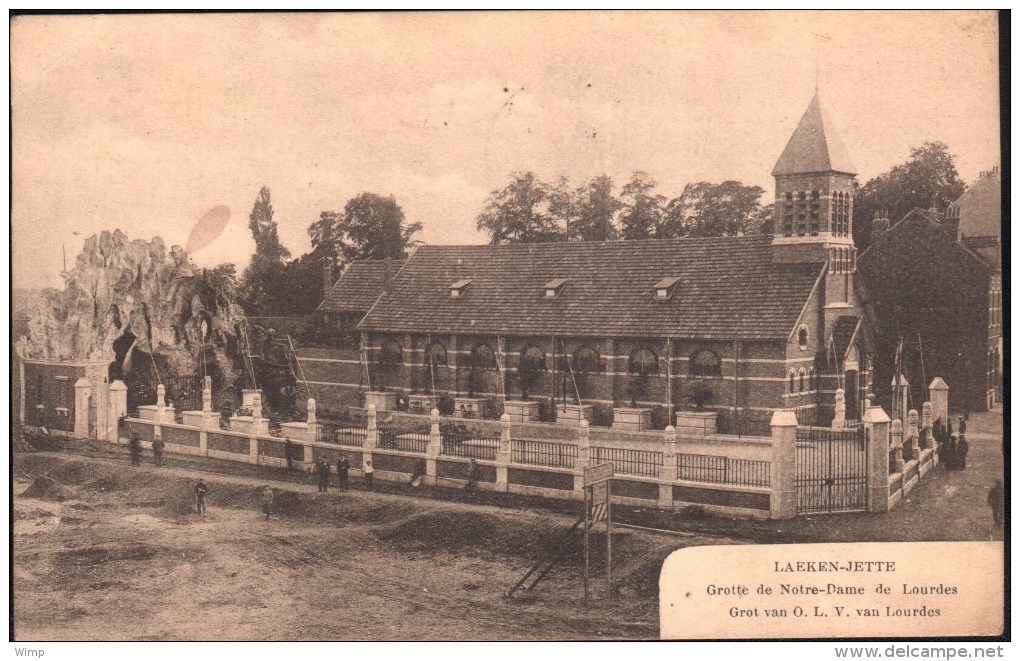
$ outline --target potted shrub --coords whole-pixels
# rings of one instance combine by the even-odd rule
[[[706,435],[717,432],[717,412],[704,410],[706,406],[711,403],[714,397],[714,392],[708,383],[699,380],[690,383],[684,388],[683,399],[690,405],[690,410],[682,410],[677,412],[677,421],[676,428],[679,433],[689,435]]]

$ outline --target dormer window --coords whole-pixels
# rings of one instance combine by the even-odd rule
[[[654,285],[656,300],[668,300],[672,297],[677,285],[680,281],[680,277],[666,277]]]
[[[546,283],[544,287],[546,299],[552,299],[558,297],[567,281],[567,278],[557,278]]]
[[[467,287],[473,282],[469,279],[463,279],[453,283],[450,287],[450,294],[451,298],[461,298],[465,295]]]

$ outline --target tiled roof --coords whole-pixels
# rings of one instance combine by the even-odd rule
[[[842,364],[860,322],[860,317],[853,315],[840,315],[833,325],[831,339],[834,354],[838,364]]]
[[[786,339],[821,273],[823,264],[773,264],[770,235],[720,238],[531,244],[492,246],[423,246],[409,259],[359,326],[363,330],[442,333],[646,337],[676,337],[732,339]],[[666,277],[681,278],[671,298],[656,301],[654,286]],[[568,279],[558,297],[546,297],[544,288],[551,280]],[[469,278],[472,283],[460,299],[449,296],[452,283]]]
[[[843,143],[833,125],[816,92],[806,111],[772,171],[773,176],[832,171],[855,175],[856,170]]]
[[[382,293],[385,287],[388,272],[390,278],[394,277],[404,264],[404,260],[358,260],[349,264],[320,305],[319,310],[326,312],[367,312]]]

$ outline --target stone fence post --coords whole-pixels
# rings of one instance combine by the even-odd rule
[[[507,492],[509,483],[508,476],[508,470],[512,459],[511,454],[512,440],[510,418],[508,414],[504,413],[500,418],[501,428],[499,444],[496,457],[496,490],[500,492]]]
[[[911,408],[908,412],[907,427],[905,431],[907,442],[910,448],[911,458],[917,460],[921,460],[921,449],[919,435],[919,416],[917,410]]]
[[[880,406],[869,406],[863,416],[863,421],[867,440],[869,473],[868,480],[868,510],[874,512],[881,512],[888,511],[889,489],[888,483],[889,471],[889,449],[890,418]]]
[[[589,424],[587,420],[582,419],[578,426],[578,433],[577,456],[574,465],[574,492],[583,492],[584,470],[591,465],[590,458],[590,433]]]
[[[663,439],[663,464],[660,474],[658,505],[661,508],[672,508],[673,502],[673,483],[677,478],[676,458],[677,450],[677,435],[675,426],[669,425],[664,428]]]
[[[922,404],[921,423],[921,446],[926,449],[935,447],[933,431],[933,411],[931,402],[927,401]]]
[[[315,398],[308,398],[306,406],[308,428],[311,431],[317,422],[317,406]]]
[[[202,411],[206,413],[212,413],[212,378],[209,376],[204,377],[202,395]]]
[[[426,451],[426,475],[435,484],[437,477],[437,460],[441,452],[441,441],[440,414],[438,409],[432,409],[430,415],[430,428],[429,439]]]
[[[778,409],[773,414],[771,422],[772,449],[771,456],[771,466],[770,519],[787,519],[795,517],[797,513],[796,477],[797,473],[796,458],[796,437],[798,424],[795,409]]]
[[[377,408],[375,404],[369,404],[366,409],[367,416],[366,433],[366,437],[364,447],[365,451],[372,451],[378,446],[378,441]]]
[[[891,421],[891,428],[888,446],[889,448],[889,457],[890,461],[889,466],[891,472],[902,473],[904,469],[904,461],[905,457],[904,453],[903,432],[902,423],[898,418]]]

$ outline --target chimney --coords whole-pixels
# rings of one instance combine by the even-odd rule
[[[333,273],[331,265],[325,265],[323,268],[323,279],[324,295],[328,295],[333,287]]]
[[[887,212],[881,211],[876,211],[872,223],[872,228],[871,245],[876,248],[880,248],[886,239],[886,235],[890,228],[890,221],[887,216]]]
[[[944,231],[951,236],[954,241],[959,241],[960,235],[960,208],[952,204],[947,210],[942,225]]]

